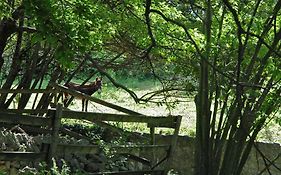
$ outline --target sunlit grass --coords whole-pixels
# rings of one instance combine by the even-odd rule
[[[119,89],[112,85],[108,80],[104,78],[102,92],[93,94],[93,96],[103,100],[123,107],[140,113],[145,115],[154,116],[180,115],[183,116],[180,130],[180,134],[183,135],[195,136],[196,112],[195,105],[192,98],[185,100],[188,102],[181,102],[170,108],[164,105],[154,104],[156,103],[137,104],[129,94],[124,90],[119,88]],[[116,78],[119,83],[125,86],[136,93],[139,97],[144,94],[153,91],[161,89],[160,83],[155,80],[151,79],[140,79],[132,77],[126,78]],[[258,136],[258,141],[278,142],[281,143],[281,127],[274,120],[270,123],[262,130]],[[111,123],[123,129],[136,132],[149,133],[149,129],[146,124],[138,123],[123,123],[113,122]],[[97,104],[93,102],[89,102],[88,111],[98,112],[103,113],[121,113],[113,109]],[[70,109],[75,110],[81,111],[82,107],[81,100],[76,98],[69,107]],[[170,134],[174,131],[171,129],[157,128],[156,133],[166,134]],[[84,122],[75,121],[65,121],[63,122],[78,123],[86,123]],[[16,108],[17,104],[16,100],[11,106],[12,108]],[[32,106],[33,102],[31,99],[28,104],[29,108]],[[73,82],[81,83],[83,80],[76,80]]]
[[[108,80],[104,80],[103,83],[102,91],[100,94],[96,93],[92,95],[106,101],[120,106],[140,113],[145,115],[154,116],[158,116],[179,115],[183,116],[180,132],[180,134],[185,135],[195,135],[195,116],[196,112],[195,110],[195,106],[192,99],[189,99],[190,102],[183,102],[176,104],[173,108],[169,108],[166,106],[153,103],[137,104],[129,94],[125,90],[118,88],[114,87]],[[152,79],[148,79],[140,80],[136,78],[129,78],[119,79],[119,81],[117,77],[117,82],[125,86],[136,93],[139,97],[144,94],[153,91],[161,89],[160,83]],[[146,124],[140,123],[115,123],[114,124],[119,127],[129,131],[134,131],[146,133],[149,133],[149,129]],[[93,102],[89,102],[88,111],[98,112],[113,113],[120,113],[113,109],[97,104]],[[75,100],[69,107],[72,109],[81,110],[81,100]],[[173,129],[161,128],[157,128],[155,133],[167,134],[171,134],[173,131]]]

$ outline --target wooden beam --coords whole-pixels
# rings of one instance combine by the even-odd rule
[[[15,93],[21,93],[19,94],[28,93],[54,93],[57,91],[54,89],[0,89],[0,94]]]
[[[134,155],[130,153],[120,153],[119,155],[127,158],[128,159],[133,160],[148,166],[150,167],[151,165],[151,161],[145,158]]]
[[[27,113],[29,114],[34,113],[39,114],[37,113],[43,114],[48,112],[48,109],[2,109],[1,108],[0,113],[19,113],[17,114]]]
[[[18,126],[23,129],[25,132],[29,133],[33,132],[31,133],[44,134],[50,134],[53,132],[49,129],[42,128],[29,126],[23,125]]]
[[[112,146],[108,146],[110,151],[111,150],[114,151],[119,154],[122,153],[131,153],[132,151],[147,150],[152,150],[156,149],[155,150],[159,149],[168,150],[170,147],[170,145],[114,145]]]
[[[40,126],[47,126],[51,125],[51,120],[50,118],[46,118],[40,117],[29,115],[14,114],[6,113],[0,113],[0,122],[3,122],[11,124],[21,124],[25,125]]]
[[[43,153],[27,152],[19,152],[5,151],[1,151],[0,154],[0,160],[7,161],[16,161],[14,160],[21,161],[40,161],[45,160],[46,154],[47,153]]]
[[[56,154],[60,154],[79,153],[83,154],[86,153],[95,154],[100,152],[101,150],[100,146],[98,145],[87,145],[67,144],[57,144],[56,153]],[[134,150],[138,150],[145,149],[143,150],[152,149],[161,149],[168,150],[170,146],[171,145],[107,145],[107,147],[109,150],[116,151],[116,153],[126,153],[130,152]],[[43,150],[47,150],[50,144],[45,142],[42,147],[43,147]]]
[[[125,171],[111,172],[107,172],[93,173],[89,173],[89,175],[145,175],[149,173],[151,175],[163,175],[163,172],[165,171],[161,170],[142,170],[138,171]]]
[[[95,97],[89,96],[85,94],[68,88],[64,86],[63,86],[53,83],[52,86],[56,89],[63,92],[69,93],[69,94],[79,98],[85,99],[102,105],[116,110],[122,112],[129,114],[139,115],[143,115],[141,114],[136,112],[122,107],[108,102],[102,100]]]
[[[64,113],[62,114],[63,118],[74,119],[83,119],[91,121],[106,121],[125,122],[130,122],[147,123],[152,124],[156,126],[161,125],[169,127],[174,127],[175,125],[175,118],[171,116],[167,117],[159,116],[161,117],[153,116],[136,115],[128,114],[130,115],[119,114],[99,113],[89,112],[73,111],[69,111],[67,110],[62,112]]]
[[[56,112],[54,116],[53,114],[52,121],[52,133],[51,142],[48,150],[48,154],[47,161],[48,167],[52,167],[52,160],[55,156],[56,155],[56,151],[59,140],[59,129],[61,124],[62,108],[63,108],[62,104],[58,104],[56,108]]]
[[[96,154],[101,152],[101,150],[100,146],[96,145],[82,145],[66,144],[58,144],[57,146],[56,153],[57,155],[74,154]]]
[[[92,142],[92,140],[88,137],[79,133],[72,131],[69,129],[61,127],[60,130],[61,133],[67,135],[68,135],[77,139],[84,139],[90,141],[88,142]]]
[[[165,168],[165,173],[166,175],[171,168],[172,170],[174,160],[176,157],[175,158],[175,153],[177,146],[177,142],[180,129],[181,122],[182,118],[182,116],[178,116],[176,120],[176,125],[173,136],[171,141],[171,145],[168,155],[167,160],[167,164]]]

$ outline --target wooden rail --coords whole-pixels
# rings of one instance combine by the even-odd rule
[[[139,171],[125,171],[111,172],[107,172],[93,173],[89,173],[89,175],[148,175],[146,174],[155,175],[164,175],[164,171],[162,170],[141,170]]]
[[[22,94],[29,93],[27,94],[34,93],[55,93],[58,91],[54,89],[0,89],[0,94],[16,93]]]
[[[24,109],[20,110],[14,109],[4,109],[0,110],[0,122],[8,125],[17,124],[22,125],[22,127],[34,132],[49,133],[52,135],[50,143],[43,144],[42,153],[26,152],[0,152],[0,160],[23,160],[27,161],[38,160],[46,160],[50,166],[52,162],[52,158],[59,154],[80,153],[99,153],[101,150],[98,145],[84,145],[62,144],[58,143],[59,132],[63,132],[72,136],[82,138],[83,136],[64,129],[60,128],[62,118],[84,120],[100,123],[104,121],[123,122],[127,122],[146,123],[150,129],[151,137],[151,145],[121,145],[109,146],[109,149],[123,154],[129,151],[144,149],[165,149],[168,153],[166,157],[155,165],[153,167],[157,166],[166,159],[167,167],[164,171],[156,170],[121,172],[104,172],[101,174],[148,174],[161,174],[166,173],[173,160],[173,156],[175,149],[181,121],[181,116],[170,116],[166,117],[162,116],[147,116],[131,110],[84,94],[60,85],[52,84],[53,88],[48,90],[44,89],[32,89],[34,90],[16,89],[8,90],[0,89],[0,93],[59,93],[65,92],[77,97],[89,100],[99,104],[116,110],[125,114],[96,113],[94,112],[84,112],[67,110],[63,109],[61,104],[57,105],[56,109],[42,110]],[[174,135],[170,145],[155,145],[155,127],[166,127],[174,129]],[[39,117],[31,115],[35,113],[47,114],[47,117]],[[45,126],[52,129],[38,128],[39,129],[32,127]],[[54,103],[57,103],[57,97]]]
[[[0,113],[0,122],[11,124],[20,124],[24,125],[41,126],[50,126],[51,124],[51,118],[46,118],[29,115],[16,114],[8,113]]]
[[[78,98],[82,98],[87,100],[92,101],[99,104],[116,110],[122,112],[129,114],[141,115],[143,115],[139,113],[125,108],[108,102],[102,100],[91,96],[89,96],[83,93],[67,88],[67,87],[55,84],[52,84],[53,87],[59,91],[65,92],[70,94]]]
[[[174,116],[167,117],[159,116],[149,116],[139,115],[127,114],[129,115],[121,114],[116,114],[102,113],[86,112],[74,111],[64,110],[62,114],[63,119],[64,118],[75,119],[83,119],[91,121],[107,121],[124,122],[128,122],[145,123],[156,126],[166,127],[173,128],[176,126],[176,117]]]
[[[44,114],[48,112],[49,111],[51,110],[49,109],[0,109],[0,113],[14,113],[21,114],[23,113],[30,114],[34,113],[39,114]]]
[[[73,154],[75,153],[80,154],[95,154],[101,152],[102,149],[97,145],[86,145],[68,144],[57,144],[56,151],[56,155],[60,155]],[[42,150],[47,153],[50,145],[50,143],[43,143],[42,148]]]
[[[15,160],[22,161],[41,161],[46,160],[47,153],[41,153],[27,152],[23,152],[1,151],[0,154],[0,160],[11,161]]]

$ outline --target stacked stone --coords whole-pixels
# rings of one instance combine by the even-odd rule
[[[70,168],[71,172],[81,172],[90,173],[108,171],[123,171],[132,170],[136,168],[134,163],[128,161],[126,158],[118,156],[111,157],[107,156],[103,151],[97,154],[69,154],[61,156],[56,158],[56,164],[59,169],[62,169],[64,164]],[[15,133],[9,130],[2,128],[0,132],[0,151],[12,151],[31,152],[35,152],[39,153],[43,141],[48,143],[51,139],[51,135],[43,135],[31,136],[25,133]],[[22,161],[6,162],[0,161],[0,170],[8,170],[12,168],[17,169],[18,172],[35,172],[42,168],[42,165],[40,168],[40,162],[28,162]],[[59,143],[66,144],[73,144],[90,145],[89,141],[84,139],[77,139],[67,136],[61,136],[59,139]]]

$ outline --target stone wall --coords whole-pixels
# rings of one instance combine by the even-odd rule
[[[179,136],[178,140],[177,149],[174,155],[175,157],[174,162],[173,160],[172,167],[181,175],[193,175],[194,171],[194,151],[195,153],[194,147],[195,139],[185,136]],[[257,145],[260,151],[271,161],[277,158],[275,161],[275,165],[279,168],[275,168],[274,166],[270,166],[270,173],[273,175],[281,175],[281,170],[277,170],[281,168],[281,147],[279,144],[267,143],[258,143]],[[264,161],[262,157],[257,149],[253,148],[246,164],[243,170],[243,175],[256,175],[260,173],[265,167]],[[170,142],[171,136],[157,136],[157,144],[166,144]],[[154,153],[159,161],[164,155],[164,150]],[[149,153],[144,151],[140,155],[147,155],[152,156],[152,152]],[[266,171],[261,175],[268,175],[270,174]],[[161,165],[165,167],[165,164]],[[279,154],[279,158],[276,157],[278,157]]]

